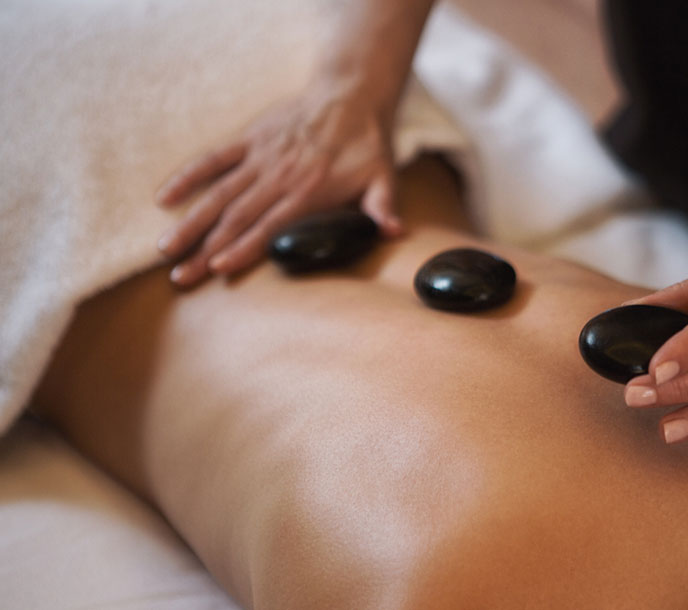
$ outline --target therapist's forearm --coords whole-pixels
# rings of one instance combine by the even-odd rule
[[[364,91],[384,113],[393,113],[404,86],[420,36],[434,0],[351,0],[340,5],[341,16],[338,29],[330,47],[322,62],[320,72],[347,81],[350,85]]]

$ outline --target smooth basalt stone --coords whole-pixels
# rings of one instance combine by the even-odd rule
[[[414,285],[416,291],[425,304],[436,309],[465,312],[485,310],[496,307],[506,302],[513,294],[516,281],[516,274],[512,266],[504,260],[487,252],[471,249],[453,249],[434,256],[421,267],[415,276]]]
[[[350,209],[339,209],[318,213],[301,219],[289,225],[274,237],[270,245],[269,252],[270,258],[290,273],[297,273],[334,268],[346,265],[353,262],[370,251],[378,240],[378,229],[376,223],[368,216],[358,211]]]
[[[608,310],[591,319],[583,328],[579,337],[579,348],[584,361],[596,372],[607,379],[624,384],[634,377],[647,373],[650,360],[655,353],[668,339],[688,325],[688,315],[668,308],[645,305],[631,305]]]

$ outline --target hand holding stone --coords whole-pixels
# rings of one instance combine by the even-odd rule
[[[361,197],[361,209],[377,223],[383,235],[394,236],[401,232],[401,224],[394,212],[395,179],[392,165],[388,122],[373,106],[366,93],[347,83],[332,80],[320,83],[290,102],[279,105],[263,115],[238,139],[189,163],[174,173],[158,190],[157,199],[162,206],[173,206],[186,200],[199,189],[205,189],[183,219],[161,237],[158,247],[166,256],[183,259],[172,271],[171,280],[181,285],[192,285],[211,272],[229,274],[241,271],[264,256],[269,239],[286,224],[304,215]]]
[[[628,382],[625,394],[627,405],[636,407],[669,406],[688,403],[688,327],[685,327],[664,343],[651,359],[649,367],[649,374],[637,377]],[[666,306],[688,314],[688,279],[633,302],[638,304]],[[664,438],[667,443],[681,442],[688,439],[688,406],[684,406],[662,418],[661,422]]]

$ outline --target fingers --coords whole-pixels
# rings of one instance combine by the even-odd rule
[[[672,285],[664,289],[651,294],[645,297],[631,301],[625,304],[636,304],[657,305],[676,309],[688,313],[688,279]]]
[[[216,227],[209,233],[198,251],[173,269],[170,279],[180,286],[191,286],[207,276],[209,272],[229,274],[237,272],[255,263],[264,256],[268,242],[277,230],[303,213],[313,193],[321,182],[327,170],[326,164],[317,166],[302,180],[301,186],[282,198],[283,189],[276,175],[273,179],[256,182],[242,194],[231,206],[227,207]]]
[[[688,406],[681,408],[666,416],[660,421],[660,428],[665,441],[668,445],[682,442],[688,440]]]
[[[362,207],[389,237],[401,233],[401,224],[394,212],[395,182],[389,149],[389,136],[369,98],[356,90],[345,100],[328,87],[308,92],[284,104],[276,106],[256,121],[243,137],[243,142],[233,144],[186,165],[170,177],[158,191],[157,198],[162,205],[172,205],[183,200],[202,185],[208,189],[190,208],[186,217],[158,240],[160,250],[169,257],[182,256],[195,245],[201,245],[172,271],[172,280],[183,285],[193,284],[207,274],[209,268],[216,273],[234,273],[256,261],[264,255],[266,244],[277,229],[310,209],[332,206],[364,193]]]
[[[197,202],[190,209],[185,218],[162,236],[158,243],[158,247],[167,257],[177,257],[189,248],[215,223],[225,207],[252,184],[256,180],[257,171],[247,165],[222,178]]]
[[[663,407],[688,403],[688,326],[668,340],[658,351],[650,362],[650,374],[635,378],[627,384],[625,395],[626,403],[632,407]],[[680,442],[688,438],[688,407],[684,407],[662,418],[661,426],[666,443]]]
[[[668,382],[677,380],[681,374],[688,373],[688,327],[685,328],[671,337],[654,355],[650,362],[649,371],[654,376],[658,385],[664,386]],[[684,399],[688,402],[688,396]]]
[[[659,349],[650,362],[650,372],[654,379],[657,393],[657,404],[662,406],[688,403],[688,326],[672,337]]]
[[[268,244],[270,240],[278,230],[305,212],[314,193],[322,181],[326,173],[326,167],[322,166],[313,170],[311,174],[306,178],[299,188],[286,196],[282,200],[271,207],[249,228],[237,239],[212,257],[209,264],[213,272],[227,274],[235,273],[254,264],[264,256]]]
[[[170,274],[170,280],[177,285],[181,287],[190,287],[197,283],[208,275],[207,262],[208,257],[198,252],[197,254],[177,265],[173,268]]]
[[[156,193],[156,201],[163,206],[169,206],[181,201],[200,185],[214,178],[231,169],[245,157],[247,148],[245,144],[241,142],[232,144],[226,147],[211,152],[188,163],[169,177],[161,186]]]
[[[667,341],[651,360],[649,369],[650,374],[634,378],[626,386],[625,397],[626,403],[632,407],[644,407],[667,406],[688,403],[688,328],[686,328]]]
[[[181,264],[175,267],[171,275],[171,280],[180,285],[187,286],[194,284],[202,279],[211,271],[217,272],[224,270],[209,262],[226,246],[232,242],[246,229],[253,224],[258,217],[278,199],[281,193],[279,185],[273,182],[263,180],[255,183],[240,195],[236,200],[226,207],[217,223],[207,235],[199,249]]]
[[[211,256],[217,253],[225,246],[230,243],[255,222],[258,217],[263,214],[265,210],[279,200],[283,193],[283,187],[277,182],[266,180],[256,183],[247,190],[230,205],[226,207],[216,225],[208,234],[205,240],[204,247]]]
[[[624,395],[627,405],[631,407],[664,407],[688,403],[688,326],[669,339],[653,356],[649,365],[649,374],[634,378],[627,384]],[[645,297],[628,302],[623,305],[640,304],[664,306],[688,313],[688,280],[684,280]],[[664,417],[661,422],[661,426],[664,438],[667,443],[676,443],[688,439],[688,405]]]
[[[650,407],[657,406],[657,393],[654,381],[651,375],[642,375],[635,378],[628,382],[625,389],[624,396],[626,404],[630,407]]]
[[[633,407],[659,407],[685,404],[688,400],[688,374],[680,374],[667,382],[657,384],[649,374],[632,380],[627,386],[625,394],[626,403]],[[688,439],[688,406],[683,406],[677,410],[663,417],[660,421],[660,429],[665,442],[669,444],[682,442]]]
[[[386,164],[372,180],[364,194],[361,203],[361,209],[375,221],[383,234],[388,237],[398,237],[402,232],[403,228],[400,218],[395,214],[396,194],[396,178],[393,169]]]

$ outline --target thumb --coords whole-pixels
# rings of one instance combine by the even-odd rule
[[[676,309],[688,313],[688,279],[687,279],[646,296],[623,304],[635,304],[658,305]]]
[[[396,194],[396,176],[391,166],[386,164],[378,173],[374,175],[362,198],[361,209],[375,221],[383,234],[388,237],[397,237],[403,232],[402,220],[395,214]]]

